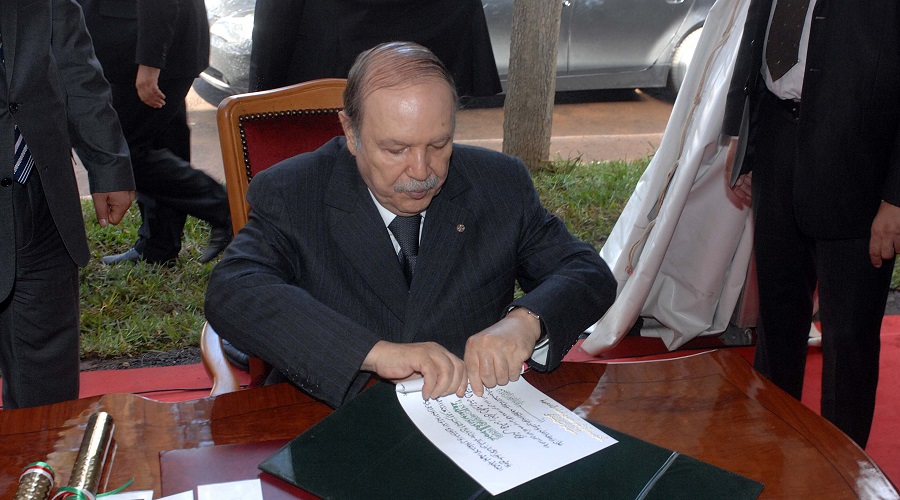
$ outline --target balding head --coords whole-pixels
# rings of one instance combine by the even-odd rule
[[[458,96],[453,78],[440,60],[427,48],[412,42],[392,42],[379,45],[360,54],[349,72],[347,84],[343,94],[344,112],[354,130],[358,130],[362,119],[364,101],[373,92],[380,89],[409,87],[430,80],[442,81],[446,85],[453,101],[455,110],[458,105]]]

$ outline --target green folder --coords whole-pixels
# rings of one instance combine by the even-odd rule
[[[393,385],[379,382],[293,440],[260,464],[259,468],[322,498],[349,499],[365,498],[414,499],[465,499],[488,498],[492,496],[429,441],[407,416],[397,400]],[[500,494],[496,498],[560,498],[633,499],[730,499],[757,498],[763,489],[761,483],[593,423],[596,427],[618,440],[616,444]]]

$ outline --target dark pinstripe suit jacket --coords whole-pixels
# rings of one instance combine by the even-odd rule
[[[542,317],[551,343],[545,370],[554,368],[581,333],[607,310],[615,296],[614,278],[593,247],[574,238],[562,222],[542,207],[525,166],[513,157],[477,148],[455,145],[447,180],[427,210],[414,279],[409,292],[386,228],[342,138],[336,138],[315,152],[293,157],[256,176],[247,195],[252,208],[249,222],[237,236],[212,274],[207,293],[206,316],[218,332],[239,348],[263,358],[305,391],[336,407],[357,393],[368,377],[357,370],[378,339],[400,342],[436,341],[461,357],[468,337],[498,321],[512,304],[528,307]],[[528,294],[513,302],[515,280]]]

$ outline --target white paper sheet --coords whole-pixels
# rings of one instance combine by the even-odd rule
[[[222,483],[203,485],[197,487],[198,500],[263,500],[261,484],[259,479],[253,479],[251,480],[246,480]]]
[[[194,496],[193,491],[187,491],[179,493],[173,495],[165,496],[157,500],[194,500]]]
[[[429,440],[491,494],[496,495],[616,443],[615,440],[520,378],[517,382],[489,389],[481,399],[469,391],[463,398],[452,395],[434,400],[423,400],[421,393],[397,394],[399,402],[411,419]]]

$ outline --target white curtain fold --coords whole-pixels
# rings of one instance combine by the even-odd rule
[[[698,336],[720,333],[726,329],[741,293],[751,255],[752,226],[749,208],[738,204],[728,186],[724,170],[726,147],[720,140],[725,101],[750,0],[718,0],[711,9],[658,150],[652,159],[600,253],[612,270],[618,282],[617,299],[601,320],[591,328],[582,348],[594,356],[615,347],[640,316],[654,319],[664,326],[655,330],[671,351]]]

